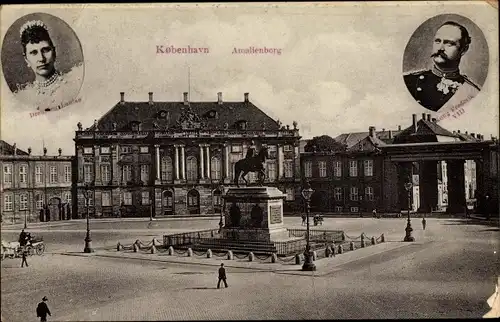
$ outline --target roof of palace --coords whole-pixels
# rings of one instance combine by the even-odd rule
[[[246,121],[246,130],[280,130],[280,125],[250,101],[230,102],[194,102],[184,103],[183,101],[171,102],[144,101],[137,102],[120,101],[96,122],[99,131],[126,131],[131,129],[133,124],[140,124],[140,131],[159,130],[176,128],[183,129],[201,129],[218,130],[239,128],[239,122]],[[88,129],[93,131],[95,124]]]
[[[14,155],[14,146],[2,140],[0,140],[0,155]],[[28,153],[18,148],[15,149],[17,150],[16,153],[18,155],[28,155]]]
[[[417,121],[416,132],[413,125],[406,128],[399,133],[395,137],[395,141],[400,142],[406,137],[413,136],[439,136],[456,137],[458,136],[440,126],[436,122],[430,121],[426,119],[421,119]]]
[[[350,133],[345,133],[341,134],[333,139],[338,142],[346,145],[348,149],[358,144],[363,140],[369,136],[369,132],[352,132]],[[389,130],[385,130],[383,131],[375,131],[376,138],[369,138],[373,141],[372,143],[377,145],[388,144],[392,143],[393,137],[401,131],[391,130],[392,138],[389,137]]]

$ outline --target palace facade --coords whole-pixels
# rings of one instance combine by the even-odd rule
[[[84,130],[80,122],[74,136],[77,174],[75,184],[75,198],[73,206],[79,217],[84,217],[87,210],[94,217],[134,217],[213,214],[221,212],[222,202],[221,196],[225,189],[234,185],[234,164],[245,157],[247,150],[253,142],[268,148],[269,158],[266,162],[266,185],[276,186],[286,194],[285,209],[292,210],[296,207],[295,200],[300,194],[299,130],[295,121],[292,128],[272,119],[250,101],[248,93],[244,93],[244,100],[237,102],[224,102],[220,92],[215,102],[190,102],[186,92],[182,101],[170,102],[158,102],[153,100],[153,93],[149,93],[149,100],[142,102],[127,102],[122,91],[120,101],[90,127]],[[249,174],[250,183],[255,182],[255,175]]]
[[[3,223],[11,223],[65,220],[72,218],[72,196],[73,156],[63,156],[60,148],[57,156],[49,156],[45,147],[43,155],[32,155],[30,147],[27,152],[17,148],[15,143],[12,145],[0,140],[0,190],[1,194],[0,203],[0,214]]]

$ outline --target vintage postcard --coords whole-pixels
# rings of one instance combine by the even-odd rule
[[[0,8],[0,137],[1,321],[231,320],[469,318],[498,317],[499,307],[499,74],[498,1],[351,1],[347,2],[267,3],[218,3],[5,5]]]

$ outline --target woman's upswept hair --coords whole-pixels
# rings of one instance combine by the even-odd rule
[[[52,48],[55,48],[49,34],[47,26],[41,21],[37,20],[38,21],[30,21],[24,24],[20,29],[21,43],[23,47],[23,53],[26,54],[26,45],[29,43],[38,43],[42,41],[47,41]]]

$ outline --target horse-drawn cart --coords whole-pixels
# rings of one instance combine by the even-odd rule
[[[10,258],[14,258],[22,256],[23,246],[18,242],[7,242],[2,239],[1,246],[1,259]],[[25,246],[24,245],[27,255],[35,255],[33,254],[41,255],[45,252],[45,245],[42,238],[29,237]]]

